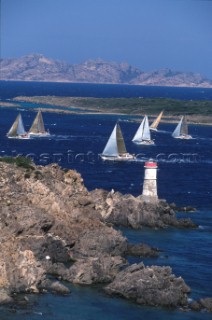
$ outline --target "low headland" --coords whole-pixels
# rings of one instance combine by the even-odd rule
[[[1,106],[12,107],[17,107],[18,102],[27,102],[35,104],[39,108],[46,112],[67,113],[79,113],[112,114],[121,114],[133,116],[143,116],[146,114],[152,117],[157,116],[164,109],[164,115],[161,122],[174,123],[179,121],[179,117],[186,114],[188,122],[192,124],[197,124],[212,125],[212,101],[206,100],[181,100],[161,98],[113,98],[69,97],[47,96],[36,96],[32,97],[20,96],[13,99],[13,102],[2,102]]]
[[[158,307],[180,308],[187,311],[192,309],[197,311],[204,310],[212,311],[212,298],[206,298],[190,302],[189,297],[191,289],[181,277],[176,277],[169,266],[145,266],[142,261],[142,257],[150,256],[157,257],[161,248],[153,248],[143,243],[135,245],[131,244],[115,226],[124,226],[130,228],[140,228],[144,227],[153,228],[185,228],[196,228],[195,224],[189,219],[178,219],[176,215],[177,206],[168,204],[165,200],[159,200],[153,203],[144,201],[141,196],[123,195],[118,192],[96,189],[89,192],[84,185],[81,175],[73,170],[62,169],[56,164],[44,166],[37,166],[28,159],[20,157],[15,158],[5,157],[0,159],[0,168],[1,172],[0,181],[0,229],[1,233],[0,252],[0,303],[6,303],[14,305],[19,302],[27,301],[27,293],[37,293],[52,292],[65,295],[70,293],[69,288],[65,286],[64,281],[80,285],[88,285],[101,284],[102,288],[107,294],[121,297],[142,305],[146,305]],[[129,265],[127,257],[132,255],[140,257],[140,263]]]

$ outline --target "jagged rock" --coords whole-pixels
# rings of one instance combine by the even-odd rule
[[[37,285],[42,278],[44,277],[45,271],[41,265],[41,264],[36,258],[34,254],[31,250],[22,248],[22,247],[19,241],[16,237],[11,237],[7,238],[2,238],[0,246],[0,274],[1,272],[0,281],[0,288],[8,290],[9,293],[18,292],[37,292]]]
[[[74,264],[69,269],[66,273],[66,277],[63,279],[71,282],[81,284],[85,284],[104,283],[112,281],[117,273],[118,273],[120,269],[126,262],[124,259],[119,256],[103,255],[99,257],[90,257],[87,259],[80,259]]]
[[[208,310],[206,311],[212,312],[212,297],[208,298],[206,298],[200,299],[199,303],[201,304],[202,308]]]
[[[66,295],[70,293],[70,289],[63,284],[58,281],[54,281],[47,279],[46,279],[40,283],[38,287],[40,291],[41,290],[44,291],[46,290],[50,292],[59,294],[64,295]]]
[[[189,307],[192,309],[190,310],[197,311],[201,311],[201,310],[205,311],[212,312],[212,297],[207,297],[209,298],[203,298],[199,300],[196,301],[192,301],[189,305]]]
[[[185,219],[179,219],[176,221],[176,225],[175,223],[174,226],[182,228],[195,228],[198,226],[189,218]]]
[[[183,306],[187,305],[187,294],[190,292],[190,288],[186,285],[184,281],[181,277],[177,278],[171,273],[172,271],[170,267],[156,267],[158,266],[145,267],[143,263],[132,265],[117,274],[113,282],[105,287],[106,292],[111,295],[117,295],[122,297],[136,302],[143,305],[158,306],[174,307],[179,306]]]
[[[6,295],[2,297],[2,301],[9,301],[13,293],[37,292],[43,288],[65,293],[66,289],[57,284],[50,284],[47,280],[49,274],[59,279],[81,284],[106,283],[113,281],[126,263],[125,257],[127,253],[141,255],[155,255],[155,251],[146,246],[130,246],[121,232],[114,229],[112,225],[124,225],[136,228],[144,226],[153,227],[164,227],[170,225],[180,226],[174,211],[165,201],[156,204],[144,203],[140,197],[136,198],[130,195],[124,196],[117,192],[109,192],[102,190],[96,190],[88,192],[79,173],[72,170],[62,170],[56,163],[44,167],[32,165],[27,168],[0,162],[0,230],[1,234],[0,251],[0,290],[5,290]],[[172,297],[172,288],[168,280],[171,276],[166,269],[153,269],[158,278],[158,282],[161,287],[164,279],[165,285],[169,285],[168,292],[171,292],[171,297],[169,303],[174,305],[176,301]],[[152,295],[158,297],[157,285],[153,284]],[[179,289],[183,286],[182,281],[173,279],[173,283],[179,282]],[[181,300],[180,289],[175,292]],[[168,300],[165,294],[164,301]],[[188,223],[184,221],[184,226]],[[138,299],[138,303],[143,303]]]
[[[86,232],[77,242],[72,250],[73,258],[77,259],[84,257],[95,257],[99,256],[99,253],[104,254],[109,254],[113,256],[121,256],[126,251],[127,245],[127,239],[122,236],[120,232],[116,231],[112,228],[108,228],[105,233],[101,232],[104,230],[96,230],[96,232],[90,231]]]
[[[175,212],[171,206],[164,200],[160,200],[157,202],[144,202],[142,197],[135,197],[131,195],[123,195],[118,192],[112,193],[111,192],[107,193],[103,190],[95,190],[91,192],[96,209],[100,211],[103,221],[119,226],[131,227],[135,229],[140,228],[144,226],[156,228],[163,228],[169,226],[181,227],[188,228],[194,228],[197,226],[189,219],[177,219]]]
[[[127,251],[126,249],[125,255],[127,256],[144,257],[157,257],[159,252],[160,251],[156,248],[153,248],[146,244],[128,244],[127,247]]]
[[[196,208],[191,206],[179,207],[174,203],[171,203],[170,206],[174,211],[185,212],[195,212],[196,210]]]
[[[89,265],[95,269],[98,263],[94,263],[96,258],[99,262],[99,271],[84,271],[94,275],[88,283],[105,281],[109,281],[115,272],[118,272],[119,266],[124,259],[120,257],[126,249],[127,241],[121,233],[106,225],[99,219],[100,215],[83,183],[81,176],[74,170],[63,171],[58,165],[54,164],[44,167],[39,166],[28,169],[1,162],[0,165],[2,186],[0,196],[1,205],[0,210],[0,227],[2,240],[0,246],[0,272],[0,288],[7,288],[9,293],[18,292],[39,291],[39,283],[45,280],[47,273],[56,274],[62,278],[80,282],[74,274],[74,263],[79,268]],[[40,172],[38,180],[35,176],[36,171]],[[26,172],[30,173],[26,180],[25,176]],[[101,262],[106,268],[101,268]]]
[[[189,308],[190,306],[191,310],[196,311],[200,311],[202,308],[201,304],[197,301],[192,301],[189,305]]]
[[[4,290],[0,289],[0,304],[6,304],[13,303],[13,298],[9,296],[7,292],[5,291],[7,290],[2,289]]]

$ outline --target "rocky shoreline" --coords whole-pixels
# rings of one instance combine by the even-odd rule
[[[85,187],[80,174],[72,170],[62,170],[56,163],[44,167],[24,163],[19,165],[0,162],[0,229],[1,233],[0,252],[0,303],[14,304],[19,293],[37,293],[46,291],[67,294],[71,291],[63,284],[62,280],[83,285],[102,284],[104,289],[107,294],[120,296],[140,304],[155,306],[191,308],[195,310],[207,309],[212,312],[212,298],[203,299],[189,304],[188,295],[191,289],[187,286],[183,279],[174,275],[170,267],[146,266],[142,263],[132,265],[128,265],[127,256],[131,255],[142,257],[150,256],[157,257],[160,248],[152,248],[146,244],[131,245],[120,231],[116,230],[113,226],[124,226],[132,228],[148,227],[153,228],[164,228],[170,226],[184,228],[196,228],[195,224],[189,219],[177,219],[174,206],[163,200],[153,204],[144,202],[142,198],[98,189],[89,192]]]

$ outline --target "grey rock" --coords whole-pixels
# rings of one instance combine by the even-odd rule
[[[112,193],[110,192],[107,194],[103,191],[94,190],[91,194],[94,202],[102,217],[102,221],[113,224],[117,226],[123,226],[130,227],[136,229],[140,228],[144,226],[154,228],[164,228],[168,226],[171,226],[187,228],[194,228],[197,226],[189,219],[177,219],[175,212],[171,206],[164,200],[160,200],[156,202],[147,202],[143,201],[142,197],[135,197],[131,195],[123,195],[118,192]]]
[[[187,286],[182,278],[177,278],[173,275],[170,267],[156,267],[158,266],[145,267],[143,263],[132,265],[117,274],[113,282],[106,286],[105,289],[106,292],[111,295],[117,295],[122,297],[136,302],[139,304],[153,306],[159,306],[172,307],[183,306],[187,305],[187,295],[190,291],[190,288]]]
[[[168,267],[164,268],[156,267],[147,268],[142,264],[132,266],[120,272],[127,264],[125,259],[126,253],[141,256],[148,256],[155,255],[157,251],[143,244],[139,246],[130,245],[121,232],[114,229],[114,224],[140,228],[144,226],[156,228],[172,225],[180,226],[174,211],[164,200],[157,203],[146,203],[139,197],[100,190],[88,191],[83,183],[82,177],[74,170],[62,170],[56,163],[44,167],[33,165],[33,169],[28,169],[9,164],[0,161],[0,182],[1,186],[0,199],[0,229],[1,233],[0,250],[0,283],[6,294],[0,298],[0,302],[10,300],[10,296],[21,293],[36,292],[47,290],[65,294],[69,291],[57,282],[48,282],[49,275],[58,280],[64,280],[74,283],[90,285],[96,283],[112,283],[107,290],[121,295],[142,304],[160,304],[159,297],[161,298],[161,305],[171,305],[186,304],[186,293],[187,287],[181,278],[175,278]],[[39,172],[40,179],[35,178],[34,172]],[[121,287],[116,283],[120,278]],[[24,176],[31,171],[26,180]]]
[[[79,260],[68,270],[64,279],[74,283],[83,284],[87,285],[97,283],[106,283],[112,281],[117,273],[118,273],[121,267],[127,263],[122,257],[118,256],[103,255],[99,257],[91,257],[87,259],[83,259]]]
[[[9,296],[7,291],[3,289],[1,289],[0,292],[0,304],[6,304],[13,303],[13,298],[10,296]]]
[[[125,253],[126,256],[144,257],[157,257],[159,252],[160,251],[156,248],[153,248],[146,244],[128,244],[127,247],[127,249]]]
[[[209,298],[204,298],[200,299],[199,303],[201,304],[202,308],[206,309],[207,311],[212,312],[212,297],[207,297]]]
[[[66,295],[70,293],[70,289],[60,282],[58,281],[54,281],[47,279],[46,279],[40,284],[38,285],[39,289],[43,291],[46,290],[49,292],[55,293],[57,294]]]

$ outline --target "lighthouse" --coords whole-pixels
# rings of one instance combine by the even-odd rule
[[[144,169],[145,167],[144,179],[142,197],[142,199],[147,202],[156,202],[158,201],[157,188],[157,163],[152,160],[148,160],[150,161],[145,162]]]

